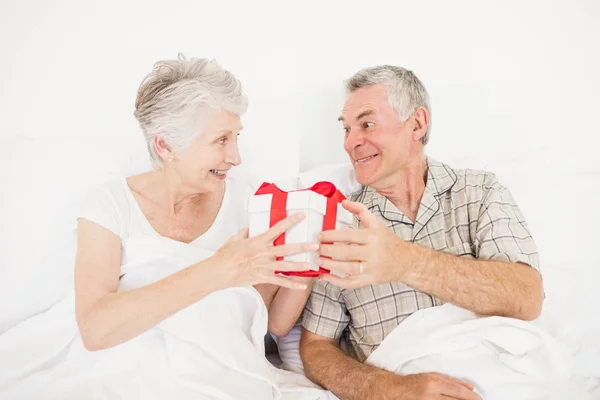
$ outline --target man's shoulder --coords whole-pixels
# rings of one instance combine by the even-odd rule
[[[453,193],[464,191],[469,192],[475,192],[485,194],[497,190],[504,190],[505,188],[499,181],[495,173],[487,170],[468,168],[453,168],[445,164],[443,165],[455,175],[455,182],[449,190]]]

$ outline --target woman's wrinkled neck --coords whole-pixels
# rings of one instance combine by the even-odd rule
[[[225,182],[222,184],[220,189],[216,191],[208,185],[202,185],[201,182],[196,186],[187,185],[179,176],[172,172],[163,170],[159,170],[151,173],[148,179],[146,190],[155,200],[168,210],[170,215],[177,215],[187,208],[205,205],[210,202],[221,199],[225,189]]]

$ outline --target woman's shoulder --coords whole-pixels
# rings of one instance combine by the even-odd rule
[[[124,227],[124,221],[126,221],[126,215],[129,211],[128,188],[126,178],[122,177],[104,182],[89,190],[83,202],[78,214],[78,218],[83,218],[93,222],[107,229],[120,237],[123,235]]]
[[[109,203],[114,207],[122,211],[129,208],[130,202],[130,190],[127,182],[127,178],[123,177],[115,178],[104,182],[91,189],[86,196],[86,203],[89,202],[93,204],[104,204],[106,207]]]

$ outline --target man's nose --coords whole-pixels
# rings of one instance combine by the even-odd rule
[[[363,134],[360,129],[356,129],[354,130],[350,130],[347,137],[346,136],[345,144],[346,150],[349,152],[360,146],[364,144],[365,140],[365,138]]]

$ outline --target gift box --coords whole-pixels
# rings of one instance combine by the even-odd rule
[[[274,241],[274,245],[293,243],[318,242],[318,234],[325,230],[339,229],[351,226],[353,221],[353,214],[343,208],[340,203],[346,198],[331,182],[319,182],[310,188],[287,192],[280,189],[272,183],[263,183],[249,202],[249,236],[251,237],[262,234],[282,219],[298,212],[304,212],[306,218],[283,234]],[[283,275],[312,277],[331,272],[318,265],[318,254],[314,253],[302,253],[284,257],[286,261],[307,262],[311,265],[311,271],[289,272],[278,272]]]

